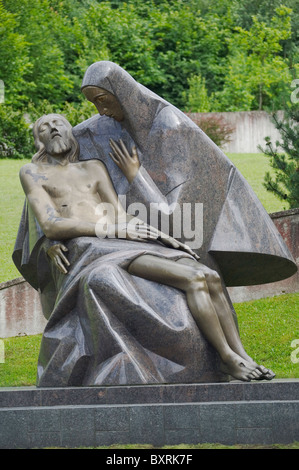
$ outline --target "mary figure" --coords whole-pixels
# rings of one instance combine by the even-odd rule
[[[218,271],[227,287],[261,284],[282,280],[292,275],[297,269],[293,259],[272,221],[246,180],[226,156],[184,113],[137,82],[126,71],[116,64],[108,61],[93,63],[87,70],[82,81],[82,91],[89,100],[94,103],[100,114],[74,127],[74,133],[81,146],[81,159],[100,158],[106,165],[117,193],[125,196],[127,206],[138,201],[148,208],[147,218],[159,204],[160,212],[170,217],[170,227],[181,235],[181,240],[187,243],[200,254],[202,262]],[[110,158],[110,138],[123,140],[128,148],[136,145],[140,161],[140,166],[134,178],[124,177],[125,167]],[[184,204],[193,216],[193,224],[196,229],[196,205],[201,205],[202,211],[197,211],[202,220],[202,233],[193,232],[194,241],[187,237],[192,231],[183,226],[183,219],[174,218],[175,210],[180,209],[183,214]],[[123,110],[121,118],[105,111],[105,100],[115,97]]]

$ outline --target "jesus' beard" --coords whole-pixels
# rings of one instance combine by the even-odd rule
[[[65,142],[60,136],[56,136],[49,141],[46,149],[49,154],[53,156],[65,155],[71,148],[71,141]]]

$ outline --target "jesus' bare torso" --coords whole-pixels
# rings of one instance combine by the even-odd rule
[[[94,160],[84,162],[68,163],[67,165],[42,163],[25,165],[21,171],[21,180],[31,206],[41,226],[46,229],[46,236],[51,239],[61,240],[86,235],[95,236],[95,226],[99,220],[104,224],[115,224],[116,219],[126,222],[126,214],[119,202],[106,168],[102,162]],[[105,210],[107,202],[115,209],[115,218],[111,217],[113,212]]]
[[[102,202],[111,202],[111,194],[107,194],[103,187],[98,180],[99,164],[95,165],[91,162],[87,162],[92,164],[83,163],[69,164],[67,168],[62,168],[58,174],[50,165],[44,165],[38,168],[38,174],[48,179],[42,182],[42,186],[45,191],[50,197],[56,209],[57,213],[60,217],[96,223],[98,216],[99,204]],[[108,214],[104,215],[107,223],[113,223]],[[94,169],[98,170],[96,172],[92,171]]]

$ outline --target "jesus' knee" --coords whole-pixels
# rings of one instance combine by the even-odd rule
[[[207,289],[207,285],[205,273],[200,269],[195,269],[197,268],[190,270],[190,274],[189,272],[186,279],[186,285],[187,283],[186,290],[187,292],[202,291],[206,291]]]
[[[221,278],[217,271],[211,269],[207,269],[209,270],[205,271],[205,277],[208,284],[218,285],[221,284]]]
[[[208,287],[210,294],[214,299],[215,295],[219,296],[224,294],[223,286],[222,282],[221,277],[218,272],[210,269],[207,270],[209,271],[205,271],[205,276]]]

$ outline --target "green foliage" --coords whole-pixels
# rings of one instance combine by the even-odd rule
[[[110,59],[122,66],[138,80],[147,85],[159,75],[155,65],[152,53],[153,47],[149,34],[148,27],[148,20],[137,14],[132,4],[128,3],[121,4],[118,9],[113,9],[110,2],[93,2],[90,7],[85,13],[82,20],[86,25],[86,31],[92,50],[98,49],[98,57],[99,55],[99,45],[104,45],[104,55],[101,59]],[[89,60],[88,66],[93,61]],[[101,60],[100,56],[95,60]]]
[[[58,105],[53,104],[47,100],[41,100],[36,107],[33,103],[29,103],[28,108],[28,113],[32,122],[36,120],[41,116],[45,114],[56,113],[61,114],[69,121],[72,126],[74,126],[83,121],[89,118],[97,113],[95,106],[87,100],[77,103],[71,103],[69,102],[61,103]]]
[[[46,98],[50,99],[54,102],[59,102],[73,85],[65,73],[63,53],[56,39],[56,31],[63,27],[62,20],[51,8],[48,0],[5,0],[4,4],[6,9],[11,14],[12,12],[17,20],[17,33],[26,40],[26,51],[23,51],[23,62],[26,58],[27,65],[20,73],[21,84],[16,82],[22,93],[18,100],[19,104],[25,105],[28,100],[37,103],[41,99]],[[11,75],[4,71],[3,77],[8,95],[15,94],[15,84],[11,80]]]
[[[280,56],[288,59],[290,70],[292,70],[294,64],[298,63],[299,49],[299,37],[298,33],[299,27],[299,5],[298,0],[284,0],[283,2],[280,0],[244,0],[241,2],[236,2],[236,14],[237,12],[239,26],[248,30],[252,27],[253,16],[256,16],[259,20],[264,22],[268,25],[271,21],[274,9],[281,7],[282,4],[291,9],[292,10],[291,17],[291,36],[286,39],[281,38],[280,42],[282,47],[280,52]]]
[[[21,98],[22,100],[23,89],[26,85],[24,77],[24,74],[31,70],[31,66],[28,55],[28,43],[26,40],[24,35],[19,32],[19,21],[16,15],[6,10],[3,5],[3,2],[0,0],[0,77],[3,81],[5,85],[5,98],[7,103],[18,103]]]
[[[290,72],[288,63],[279,55],[282,50],[281,41],[291,37],[291,10],[286,7],[282,6],[274,10],[271,20],[267,23],[253,15],[251,27],[247,30],[239,26],[234,28],[235,34],[228,39],[229,47],[229,54],[227,64],[227,72],[224,82],[224,87],[222,91],[216,93],[215,99],[219,101],[218,110],[235,111],[239,110],[264,109],[270,108],[279,109],[288,91],[292,76]]]
[[[14,158],[29,158],[32,154],[34,149],[30,126],[23,113],[19,110],[14,110],[12,105],[1,104],[0,107],[0,158],[5,158],[9,157]]]
[[[280,133],[281,137],[281,141],[277,141],[275,147],[268,136],[266,139],[266,149],[264,149],[265,155],[269,157],[271,165],[276,175],[272,176],[269,172],[265,172],[264,185],[268,191],[273,192],[279,199],[288,203],[290,208],[295,208],[299,207],[299,105],[295,103],[285,109],[283,119],[276,114],[272,115],[275,126]]]
[[[122,66],[140,82],[181,109],[188,111],[239,111],[259,109],[278,110],[289,91],[289,84],[298,72],[299,44],[299,8],[297,0],[284,0],[282,6],[279,0],[245,0],[241,2],[234,0],[145,0],[109,1],[87,0],[0,0],[0,79],[5,83],[5,104],[13,106],[13,111],[19,110],[33,120],[43,107],[50,108],[69,113],[74,123],[89,112],[80,88],[84,72],[91,63],[101,60],[111,60]]]
[[[211,106],[206,87],[205,83],[205,79],[200,76],[202,75],[192,75],[187,81],[189,86],[189,90],[187,92],[183,92],[183,96],[185,103],[186,108],[190,110],[190,112],[210,112]]]

